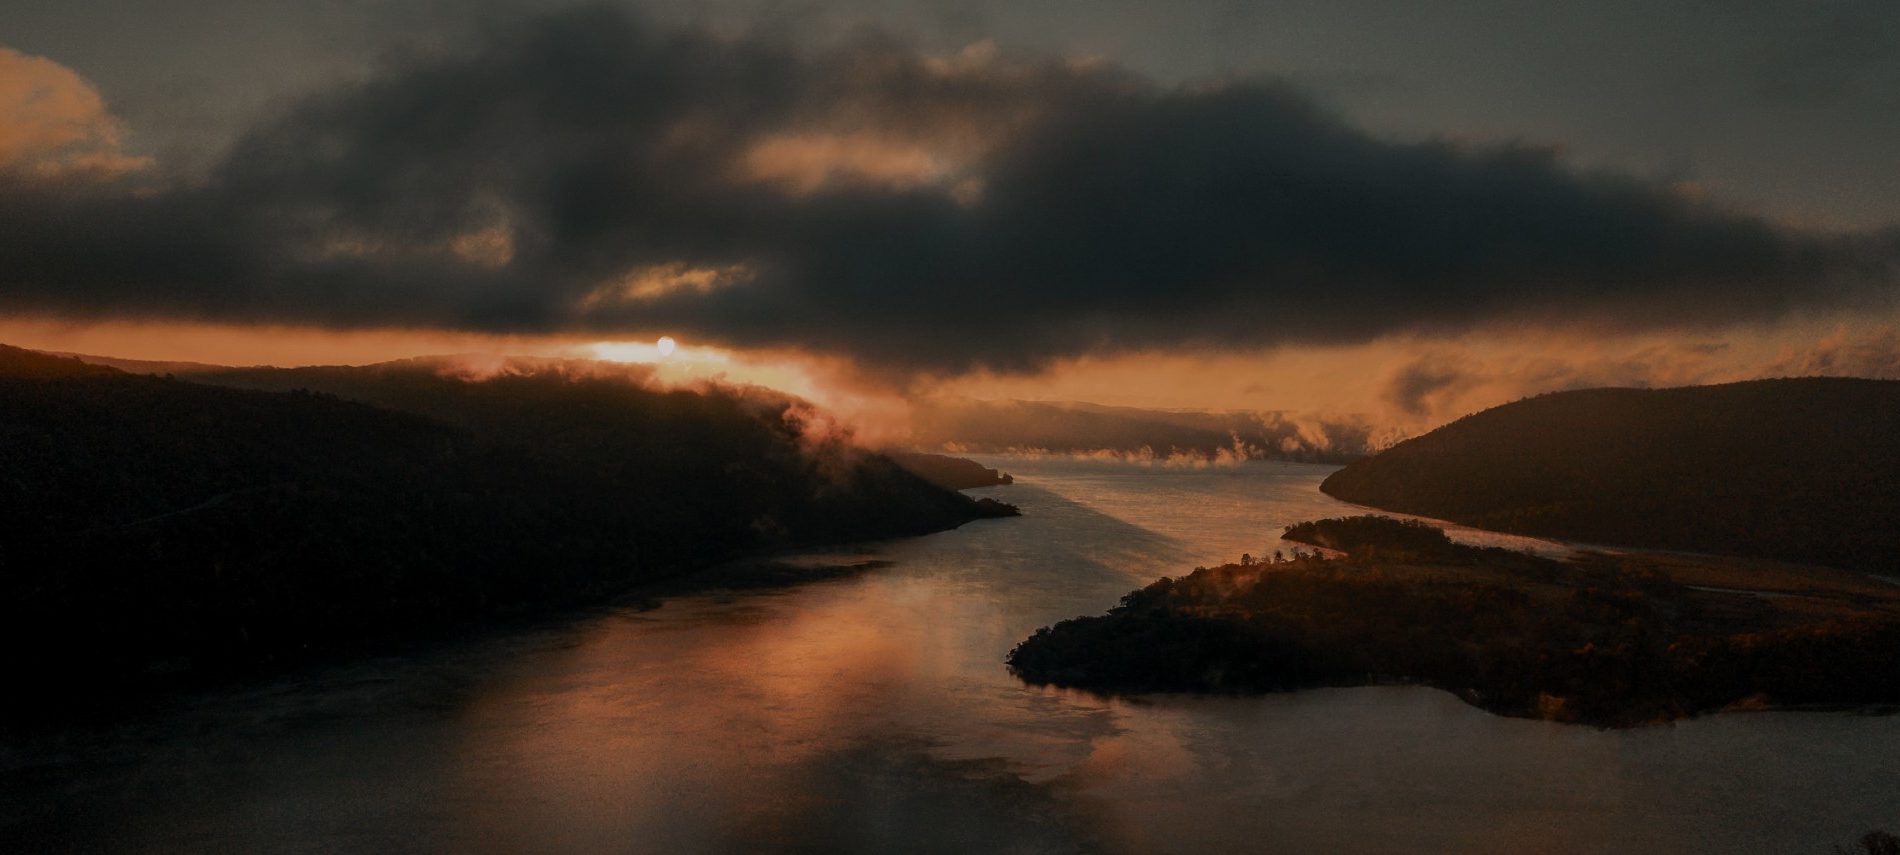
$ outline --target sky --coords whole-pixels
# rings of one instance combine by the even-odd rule
[[[1527,394],[1590,385],[1665,385],[1811,373],[1900,377],[1900,166],[1900,8],[1888,0],[1568,3],[1245,2],[636,2],[578,5],[540,0],[120,3],[11,3],[0,9],[0,342],[120,356],[229,362],[360,362],[446,350],[646,356],[638,344],[672,334],[721,370],[837,400],[945,395],[1085,400],[1142,406],[1358,412],[1413,430]]]

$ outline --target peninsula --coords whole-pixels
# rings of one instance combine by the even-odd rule
[[[1496,714],[1609,727],[1636,726],[1726,709],[1900,703],[1900,587],[1847,571],[1770,562],[1671,555],[1583,553],[1564,561],[1454,543],[1439,528],[1368,515],[1306,523],[1288,528],[1285,537],[1325,551],[1201,569],[1133,591],[1105,615],[1072,619],[1037,631],[1007,656],[1011,669],[1026,681],[1118,694],[1170,691],[1252,693],[1330,686],[1413,684],[1438,687]]]

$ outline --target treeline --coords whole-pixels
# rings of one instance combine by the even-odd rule
[[[595,598],[734,556],[780,548],[926,533],[1012,510],[937,488],[880,457],[808,429],[809,410],[791,398],[732,390],[658,391],[626,379],[529,372],[465,382],[420,366],[249,374],[298,383],[295,391],[266,392],[139,376],[4,347],[0,352],[0,624],[18,657],[13,684],[21,690],[117,692],[127,685],[232,673]],[[327,387],[417,411],[401,412],[314,390]]]
[[[1324,481],[1322,491],[1346,501],[1501,531],[1579,541],[1765,558],[1877,571],[1900,569],[1900,381],[1804,378],[1661,390],[1603,389],[1549,394],[1484,411],[1347,466]]]
[[[1488,550],[1456,543],[1441,529],[1417,520],[1400,520],[1380,515],[1362,515],[1302,522],[1284,528],[1283,539],[1373,558],[1413,561],[1470,561],[1491,554]]]
[[[1039,630],[1008,654],[1010,668],[1025,680],[1116,693],[1163,691],[1254,692],[1391,682],[1436,685],[1496,714],[1622,727],[1665,720],[1741,704],[1892,704],[1900,696],[1900,596],[1872,603],[1856,596],[1779,606],[1776,600],[1690,589],[1637,559],[1598,556],[1569,564],[1503,550],[1464,547],[1434,556],[1439,541],[1388,520],[1397,540],[1362,539],[1343,557],[1198,569],[1183,579],[1166,578],[1130,594],[1105,615],[1073,619]]]

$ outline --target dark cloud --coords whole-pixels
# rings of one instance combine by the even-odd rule
[[[1407,415],[1424,416],[1434,411],[1433,397],[1445,394],[1456,394],[1473,381],[1464,368],[1449,364],[1446,360],[1429,357],[1423,357],[1401,366],[1389,379],[1384,394],[1385,401]]]
[[[1425,4],[1403,0],[1171,0],[1013,0],[1007,3],[949,0],[610,0],[679,25],[705,26],[728,33],[765,31],[801,43],[828,43],[866,22],[912,34],[936,50],[954,50],[980,38],[1023,51],[1106,57],[1169,83],[1224,74],[1274,74],[1298,80],[1377,133],[1420,139],[1447,132],[1484,140],[1561,140],[1576,161],[1649,175],[1690,165],[1713,195],[1777,216],[1833,227],[1872,227],[1900,222],[1891,144],[1900,134],[1900,5],[1888,0],[1472,0]],[[569,0],[164,0],[66,0],[0,4],[0,40],[24,52],[57,58],[98,84],[129,128],[128,145],[175,174],[199,176],[262,106],[329,81],[358,78],[396,40],[451,44],[484,21],[565,6]]]
[[[849,355],[894,375],[1031,368],[1053,357],[1125,348],[1359,341],[1388,332],[1527,321],[1665,327],[1775,318],[1796,310],[1892,300],[1897,238],[1805,235],[1713,208],[1637,180],[1569,171],[1550,150],[1397,143],[1364,134],[1284,85],[1243,80],[1164,88],[1111,66],[932,56],[873,32],[824,51],[801,53],[779,42],[657,30],[600,7],[495,29],[470,51],[429,54],[298,103],[247,133],[206,181],[167,189],[9,179],[0,190],[0,309],[509,331],[672,332],[744,346],[793,346]]]

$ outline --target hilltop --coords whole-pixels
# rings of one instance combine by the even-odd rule
[[[1807,377],[1668,389],[1600,389],[1554,393],[1485,410],[1351,464],[1326,479],[1320,489],[1342,500],[1396,512],[1424,515],[1493,530],[1593,543],[1766,558],[1883,572],[1900,567],[1900,381]]]

